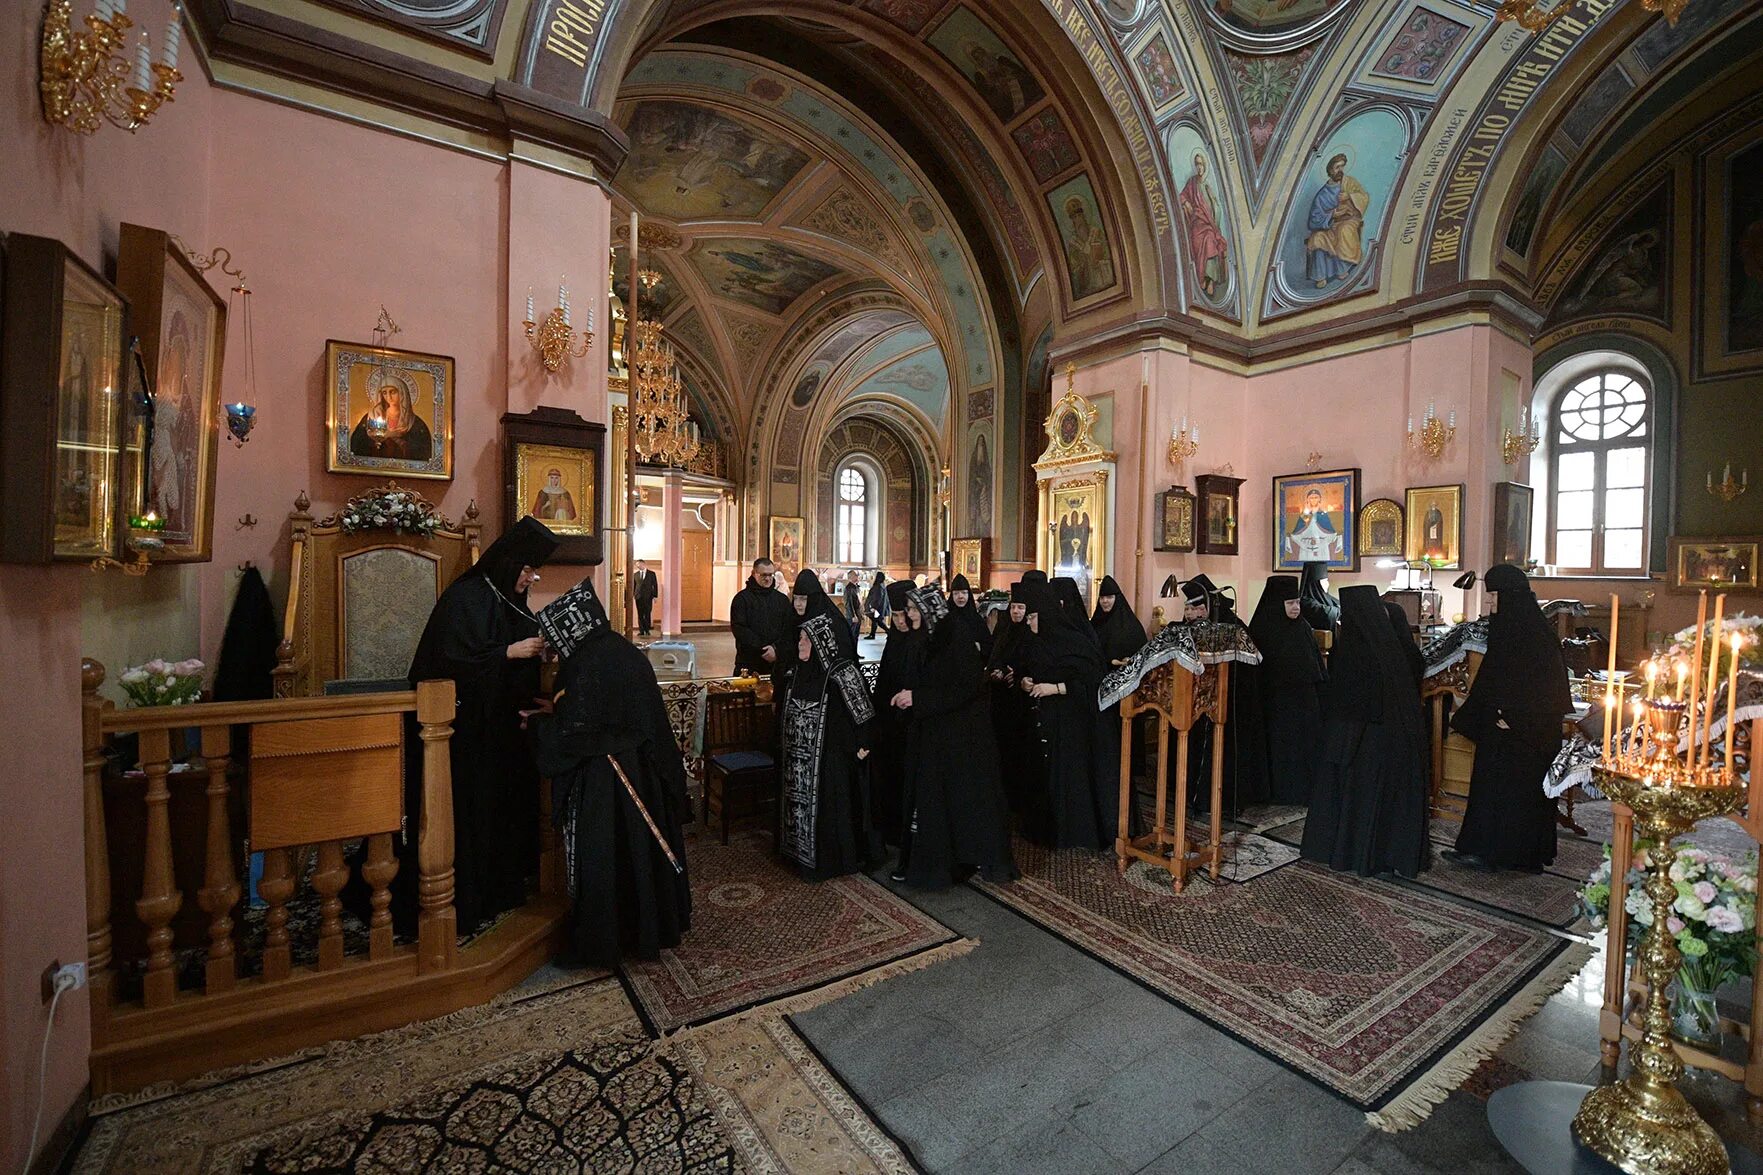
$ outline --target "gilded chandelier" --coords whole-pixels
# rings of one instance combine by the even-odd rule
[[[170,101],[183,76],[176,67],[181,40],[181,10],[174,6],[167,28],[161,61],[153,63],[146,30],[140,31],[133,54],[128,49],[129,31],[135,24],[125,13],[126,0],[98,0],[94,13],[85,17],[78,28],[74,25],[71,0],[50,0],[45,10],[40,57],[40,91],[46,121],[84,135],[94,134],[105,121],[132,133],[152,118],[162,104]]]
[[[1514,21],[1529,32],[1541,32],[1574,7],[1574,0],[1558,0],[1546,7],[1537,0],[1502,0],[1496,14],[1499,21]],[[1675,26],[1683,10],[1688,6],[1689,0],[1639,0],[1644,11],[1663,13],[1669,24]]]
[[[634,326],[629,366],[634,440],[639,452],[667,466],[684,467],[700,449],[695,427],[691,421],[685,387],[675,363],[671,345],[663,341],[661,325],[652,319],[639,319]]]

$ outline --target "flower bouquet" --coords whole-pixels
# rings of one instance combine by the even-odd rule
[[[430,537],[441,527],[442,518],[429,503],[402,489],[386,488],[367,493],[351,500],[340,515],[339,524],[344,533],[379,530]]]
[[[119,678],[119,684],[133,705],[145,707],[189,704],[200,700],[202,690],[204,663],[194,658],[172,663],[157,658],[142,665],[126,669]]]
[[[1734,633],[1742,634],[1744,638],[1738,654],[1741,670],[1763,672],[1763,617],[1742,613],[1736,613],[1721,620],[1721,636],[1724,647],[1729,647]],[[1666,656],[1673,661],[1690,659],[1693,655],[1697,634],[1697,626],[1691,625],[1673,634]],[[1714,621],[1710,620],[1703,627],[1704,645],[1714,638]]]
[[[1726,983],[1752,975],[1756,963],[1755,918],[1758,858],[1753,852],[1737,862],[1689,844],[1677,844],[1669,874],[1677,894],[1667,926],[1682,954],[1672,1005],[1674,1035],[1687,1042],[1718,1050],[1720,1023],[1715,1002],[1716,992]],[[1653,842],[1637,839],[1628,877],[1625,909],[1634,924],[1651,932],[1652,902],[1645,889]],[[1579,892],[1582,910],[1597,928],[1605,926],[1611,892],[1610,846],[1605,846],[1604,859]]]

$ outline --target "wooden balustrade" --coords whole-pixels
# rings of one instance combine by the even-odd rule
[[[103,666],[82,662],[88,959],[93,1029],[93,1092],[119,1090],[429,1017],[481,1002],[522,979],[560,947],[567,905],[555,832],[543,828],[540,895],[461,949],[454,907],[452,790],[449,751],[455,694],[451,682],[424,682],[413,691],[121,710],[99,697]],[[392,837],[414,835],[418,913],[415,943],[394,940],[391,890],[400,868]],[[402,827],[404,724],[413,717],[420,734],[410,751],[423,755],[422,812],[412,828]],[[352,874],[347,848],[356,844],[365,895],[365,940],[346,938],[345,892]],[[261,852],[260,912],[241,913],[247,857]],[[139,770],[120,775],[110,764],[116,738],[134,735]],[[291,918],[307,885],[316,899],[316,923]],[[135,941],[138,918],[146,947],[119,953],[118,941]],[[193,753],[180,763],[181,749],[193,729]],[[138,839],[139,892],[131,886]],[[113,883],[129,887],[128,899],[112,894]]]

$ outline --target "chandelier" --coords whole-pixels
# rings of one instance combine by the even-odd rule
[[[1496,17],[1501,21],[1514,21],[1528,31],[1535,33],[1547,28],[1574,7],[1574,0],[1555,0],[1551,6],[1544,7],[1538,0],[1501,0]],[[1675,26],[1683,10],[1688,6],[1689,0],[1640,0],[1641,6],[1647,12],[1663,13],[1669,24]]]
[[[632,430],[637,450],[654,461],[672,467],[683,467],[697,454],[699,443],[696,426],[690,419],[686,390],[675,363],[671,345],[663,341],[661,324],[651,319],[638,319],[631,334],[634,340],[629,357]]]

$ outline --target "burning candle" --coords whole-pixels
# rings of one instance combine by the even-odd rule
[[[1612,747],[1616,729],[1620,722],[1620,712],[1617,707],[1617,701],[1607,686],[1604,702],[1604,710],[1602,756],[1606,764],[1612,760]]]
[[[1705,766],[1712,763],[1712,739],[1710,733],[1713,716],[1712,709],[1715,703],[1715,691],[1718,684],[1717,672],[1722,640],[1721,633],[1723,619],[1725,592],[1716,597],[1714,620],[1709,644],[1710,652],[1707,675],[1705,704],[1709,711],[1703,721],[1704,743],[1699,749],[1699,759]]]
[[[1611,607],[1611,627],[1606,677],[1604,757],[1607,761],[1610,757],[1612,732],[1611,727],[1613,718],[1619,721],[1620,715],[1613,712],[1616,704],[1616,648],[1619,620],[1619,597],[1613,592],[1610,597]]]
[[[1647,683],[1646,700],[1651,701],[1655,699],[1658,670],[1657,658],[1651,658],[1647,662],[1645,672]]]
[[[1736,681],[1739,659],[1739,653],[1744,639],[1742,634],[1736,632],[1730,637],[1731,651],[1731,661],[1729,666],[1726,722],[1724,747],[1725,761],[1725,769],[1730,780],[1735,777],[1734,762],[1734,748]]]
[[[1629,743],[1628,752],[1631,758],[1639,753],[1639,745],[1644,734],[1643,720],[1643,704],[1637,697],[1632,704],[1632,722],[1629,728],[1628,739]]]
[[[1706,588],[1698,592],[1699,598],[1695,640],[1690,664],[1688,685],[1689,691],[1686,714],[1686,728],[1683,746],[1687,752],[1686,761],[1693,768],[1697,763],[1696,736],[1696,722],[1701,680],[1701,669],[1707,623],[1708,594]]]
[[[1674,667],[1675,671],[1676,683],[1674,700],[1681,703],[1684,699],[1684,695],[1688,670],[1686,663],[1681,660],[1677,660]]]

